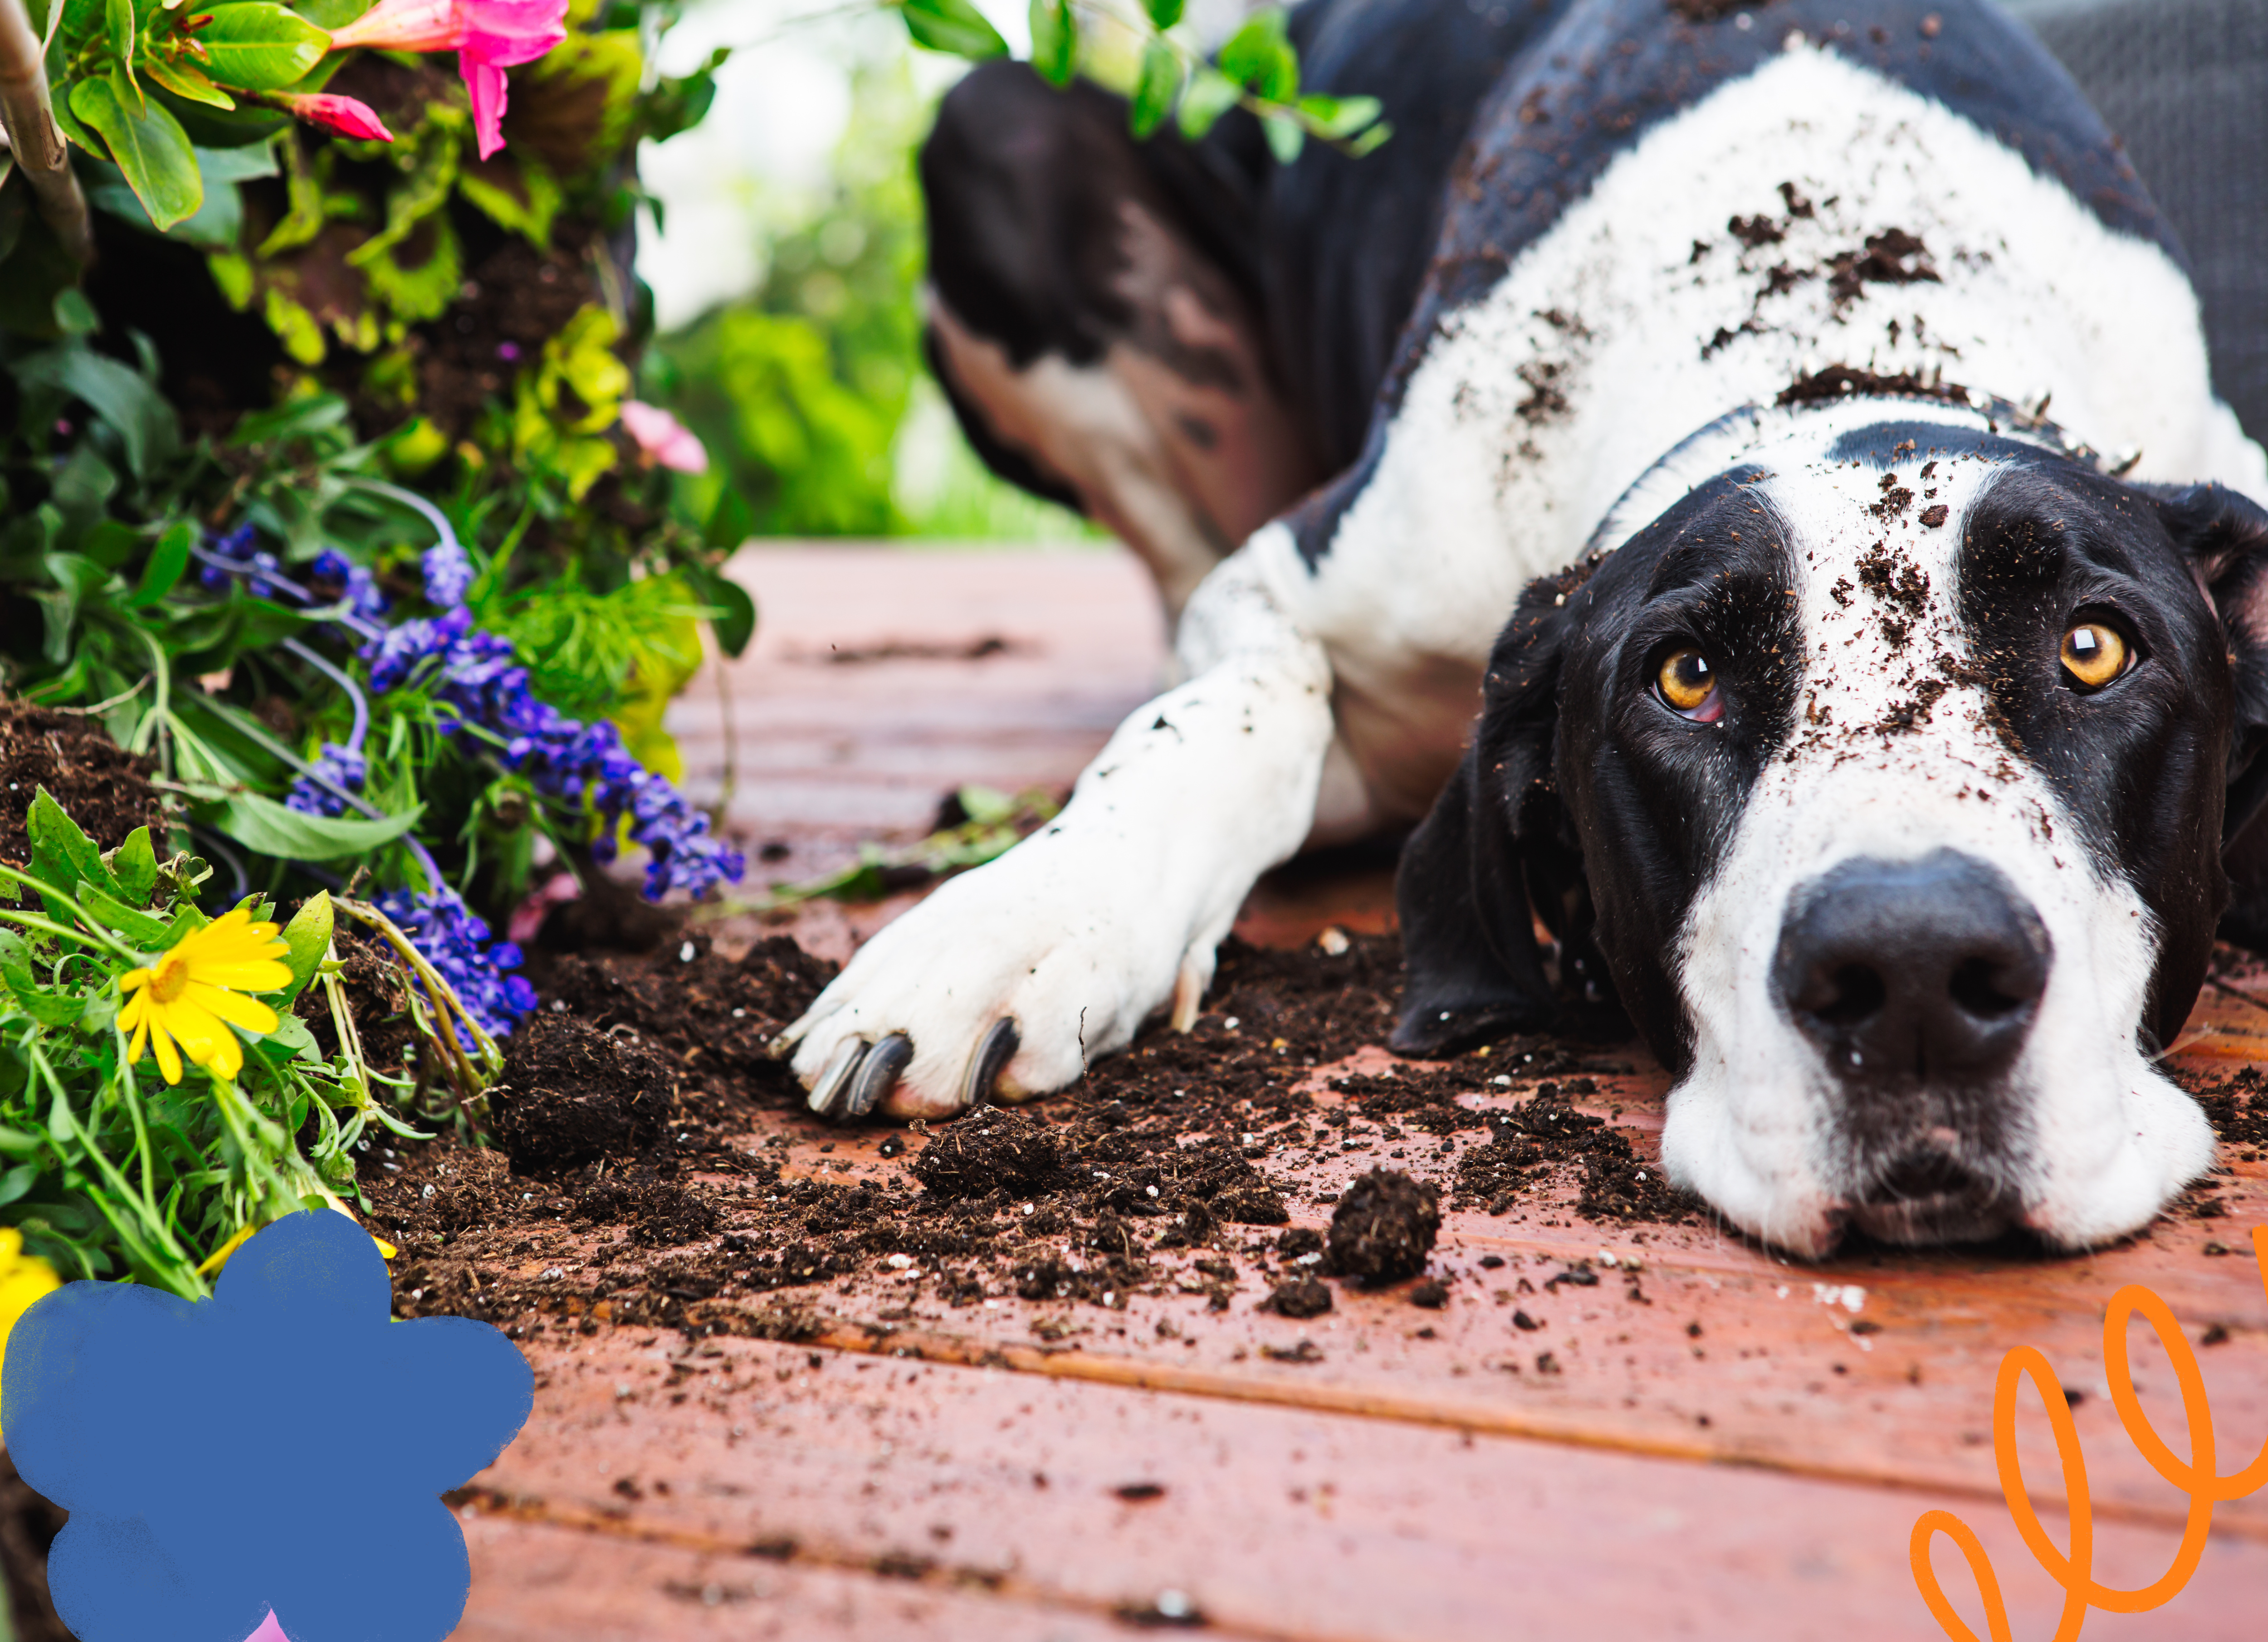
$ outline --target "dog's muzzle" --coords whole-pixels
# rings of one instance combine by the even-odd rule
[[[2051,971],[2052,946],[2036,909],[1997,869],[1970,855],[1946,848],[1911,861],[1850,859],[1796,891],[1783,927],[1773,973],[1779,1002],[1798,1030],[1815,1045],[1845,1094],[1837,1125],[1852,1174],[1852,1219],[1872,1234],[1902,1242],[1991,1235],[2014,1221],[2020,1206],[1995,1177],[2007,1120],[2006,1084],[2030,1030]]]

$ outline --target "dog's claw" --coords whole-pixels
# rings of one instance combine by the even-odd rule
[[[868,1045],[864,1039],[850,1037],[838,1045],[812,1087],[807,1103],[811,1111],[831,1120],[847,1115],[844,1096],[861,1062],[867,1053]]]
[[[1020,1034],[1012,1018],[997,1019],[979,1043],[969,1061],[962,1086],[962,1104],[968,1109],[988,1103],[999,1074],[1020,1046]]]
[[[911,1037],[902,1032],[893,1032],[876,1042],[859,1064],[850,1082],[841,1116],[851,1119],[862,1118],[875,1110],[886,1097],[915,1053]]]

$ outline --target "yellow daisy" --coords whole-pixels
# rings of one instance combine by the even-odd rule
[[[279,960],[289,949],[274,922],[254,922],[248,909],[240,907],[181,938],[153,967],[134,969],[121,978],[120,988],[129,998],[119,1015],[119,1026],[131,1034],[128,1059],[137,1063],[148,1045],[167,1083],[179,1083],[183,1057],[222,1079],[233,1080],[243,1064],[242,1048],[230,1025],[260,1035],[274,1031],[281,1023],[271,1008],[243,993],[277,990],[291,983],[291,971]]]
[[[18,1320],[35,1301],[61,1286],[61,1279],[48,1261],[23,1253],[21,1232],[14,1227],[0,1228],[0,1358],[4,1358],[6,1341]]]

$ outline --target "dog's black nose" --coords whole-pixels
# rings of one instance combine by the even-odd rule
[[[2036,910],[1998,870],[1974,857],[1945,848],[1912,861],[1850,859],[1797,891],[1784,925],[1774,971],[1778,991],[1791,1017],[1847,1083],[1982,1082],[2006,1070],[2019,1052],[2048,982],[2052,947]]]

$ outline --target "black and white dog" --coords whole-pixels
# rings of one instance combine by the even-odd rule
[[[2268,462],[2215,395],[2183,257],[2114,140],[2029,34],[1977,0],[1314,0],[1293,22],[1311,86],[1382,96],[1397,134],[1368,158],[1321,150],[1275,169],[1249,121],[1228,121],[1202,144],[1129,140],[1121,103],[1004,67],[978,70],[948,98],[922,162],[932,216],[932,354],[968,429],[999,472],[1104,519],[1147,560],[1177,620],[1182,684],[1127,719],[1045,832],[940,891],[868,943],[793,1030],[795,1064],[821,1111],[935,1114],[1063,1087],[1161,1008],[1191,1020],[1222,937],[1256,876],[1304,847],[1416,823],[1400,880],[1410,981],[1395,1046],[1422,1055],[1552,1020],[1556,995],[1609,986],[1676,1080],[1662,1143],[1667,1168],[1742,1228],[1797,1253],[1823,1254],[1848,1228],[1918,1242],[2029,1228],[2051,1246],[2082,1247],[2140,1227],[2213,1154],[2201,1111],[2152,1065],[2189,1011],[2231,891],[2260,874],[2268,702]]]

